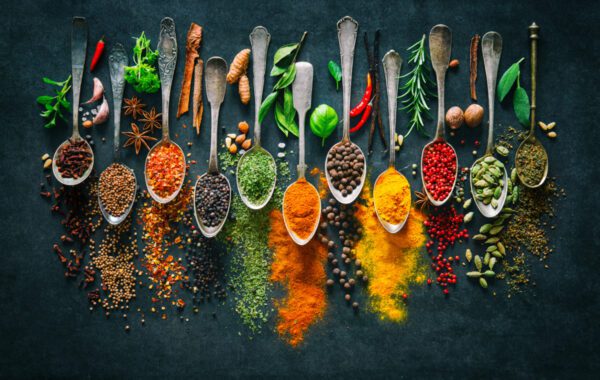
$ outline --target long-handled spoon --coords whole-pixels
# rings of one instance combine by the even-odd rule
[[[148,172],[148,162],[154,151],[161,146],[171,144],[175,146],[179,152],[182,160],[186,160],[184,154],[180,146],[170,139],[169,132],[169,108],[171,88],[177,59],[177,44],[175,26],[173,19],[166,17],[161,20],[161,26],[158,47],[159,54],[158,63],[161,84],[162,104],[162,139],[153,146],[147,156],[144,169],[146,185],[149,193],[155,201],[165,204],[174,199],[179,193],[183,185],[186,167],[184,162],[180,185],[173,193],[165,197],[162,197],[155,193],[149,183]],[[163,170],[169,170],[167,167]]]
[[[293,103],[294,107],[298,113],[299,121],[299,163],[297,167],[298,180],[287,188],[284,195],[283,210],[283,216],[285,225],[288,232],[294,242],[299,245],[305,245],[312,239],[318,227],[321,210],[321,204],[317,190],[313,185],[306,181],[305,174],[307,167],[305,163],[305,120],[307,111],[311,108],[311,103],[313,80],[313,66],[307,62],[296,62],[296,77],[292,85],[293,99]],[[286,205],[288,201],[288,190],[298,182],[303,181],[308,184],[310,190],[317,201],[319,209],[313,222],[312,231],[309,236],[305,238],[301,238],[290,228],[286,213]]]
[[[113,93],[114,136],[113,159],[113,163],[118,163],[131,172],[134,178],[134,182],[130,191],[133,195],[131,200],[125,211],[120,215],[112,215],[106,208],[99,193],[98,199],[101,212],[108,223],[115,225],[119,224],[126,219],[132,208],[135,201],[135,193],[137,185],[137,179],[133,170],[120,162],[120,132],[121,110],[125,83],[124,70],[128,63],[128,59],[124,48],[119,42],[113,46],[109,55],[109,67],[112,91]]]
[[[240,187],[239,176],[239,169],[243,161],[251,154],[260,151],[269,157],[271,162],[272,168],[276,173],[276,166],[275,161],[270,153],[261,146],[261,127],[259,119],[259,112],[262,102],[262,96],[264,85],[264,79],[266,68],[267,53],[270,40],[270,35],[265,27],[256,26],[250,35],[250,39],[252,50],[253,80],[255,107],[254,136],[254,146],[246,152],[239,160],[236,172],[236,182],[239,194],[243,202],[250,208],[255,210],[262,209],[270,200],[274,191],[276,183],[276,174],[266,198],[260,203],[256,204],[249,200]]]
[[[430,202],[435,206],[440,206],[447,202],[452,195],[456,182],[458,170],[458,161],[455,149],[445,139],[445,126],[444,122],[445,106],[445,78],[451,54],[452,36],[451,30],[445,25],[440,24],[433,27],[430,32],[429,39],[429,45],[432,65],[436,74],[438,101],[438,117],[435,138],[423,148],[421,158],[421,176],[423,184],[423,188]],[[454,155],[456,168],[452,187],[445,198],[440,200],[436,200],[427,188],[425,178],[423,167],[425,153],[433,144],[441,142],[450,147]]]
[[[529,26],[529,32],[531,43],[531,93],[530,116],[530,131],[526,139],[520,145],[516,153],[516,157],[520,157],[520,152],[524,147],[525,144],[532,144],[537,145],[543,154],[544,168],[544,174],[540,181],[536,184],[531,184],[523,173],[523,171],[518,159],[516,161],[516,169],[521,183],[530,188],[536,188],[542,185],[545,181],[547,177],[549,166],[547,153],[540,141],[536,138],[534,133],[535,127],[536,97],[537,56],[537,41],[539,37],[539,27],[535,22]]]
[[[63,142],[57,149],[54,154],[52,164],[52,168],[54,176],[59,182],[65,185],[72,186],[79,184],[86,180],[91,173],[94,163],[94,154],[91,147],[88,142],[83,139],[79,133],[78,123],[79,121],[79,106],[82,81],[87,47],[88,29],[86,19],[82,17],[74,17],[72,23],[71,54],[72,52],[72,83],[73,97],[72,101],[73,113],[73,127],[71,137]],[[60,156],[63,149],[72,143],[83,141],[87,151],[91,154],[91,161],[88,167],[80,177],[76,178],[71,178],[63,177],[57,165]]]
[[[496,32],[488,32],[483,36],[481,44],[487,83],[488,93],[489,113],[488,138],[486,150],[484,156],[475,161],[472,166],[470,172],[471,173],[470,180],[471,193],[474,197],[475,204],[483,216],[488,218],[492,218],[496,216],[501,212],[507,196],[508,186],[507,180],[508,176],[505,167],[499,168],[503,171],[502,183],[503,185],[501,194],[497,201],[496,208],[491,204],[486,204],[481,200],[476,197],[476,191],[472,175],[474,166],[481,164],[487,157],[493,157],[493,152],[494,140],[493,136],[494,118],[494,108],[496,84],[498,69],[502,51],[502,37]]]
[[[389,124],[390,134],[389,165],[387,170],[380,174],[375,182],[374,189],[375,193],[384,175],[388,175],[392,169],[394,171],[391,175],[405,177],[395,169],[395,158],[396,152],[393,148],[396,128],[397,98],[400,72],[401,71],[402,59],[396,51],[390,50],[383,58],[383,64],[386,82],[388,105]],[[375,197],[374,205],[377,216],[383,227],[390,233],[395,233],[401,230],[404,226],[408,218],[409,212],[407,212],[403,220],[397,223],[391,223],[383,219],[379,212],[381,205],[378,205],[377,198]],[[410,184],[404,179],[407,189],[399,188],[395,190],[399,193],[404,193],[408,194],[408,205],[410,208]]]
[[[351,16],[346,16],[337,22],[338,37],[340,48],[342,72],[343,106],[343,137],[341,141],[331,147],[327,155],[325,162],[325,173],[329,189],[336,200],[343,204],[348,204],[353,202],[361,193],[365,181],[367,168],[366,157],[359,146],[350,141],[350,105],[351,87],[353,63],[358,24]],[[334,186],[333,181],[328,169],[328,164],[329,158],[342,144],[347,144],[362,157],[362,174],[359,183],[353,189],[351,193],[344,195],[339,189]]]
[[[194,214],[201,233],[206,237],[213,237],[219,233],[227,219],[231,201],[231,187],[227,177],[220,173],[218,168],[217,147],[218,123],[220,107],[224,99],[226,88],[227,65],[224,59],[220,57],[212,57],[206,62],[205,76],[206,92],[208,100],[211,106],[211,133],[210,152],[208,168],[207,172],[197,179],[194,189]],[[215,189],[203,188],[203,183],[209,176],[218,177],[218,181],[212,184],[220,182],[227,184],[228,193],[226,200],[226,211],[221,220],[214,226],[208,225],[205,222],[198,214],[198,210],[196,202],[198,192],[219,191],[219,189]],[[219,205],[204,205],[210,207],[216,207]],[[221,199],[217,199],[215,203],[224,201]]]

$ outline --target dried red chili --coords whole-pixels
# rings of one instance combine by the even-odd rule
[[[179,189],[184,179],[184,173],[185,159],[180,149],[175,144],[165,143],[153,150],[148,158],[147,165],[147,169],[148,185],[156,195],[165,198],[171,195]]]
[[[90,72],[94,72],[93,71],[97,65],[103,53],[105,47],[104,36],[97,42],[96,47],[92,61],[90,65]]]

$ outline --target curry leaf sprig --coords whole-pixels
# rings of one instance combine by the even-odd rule
[[[293,98],[290,86],[294,81],[296,74],[296,69],[295,62],[307,34],[305,31],[301,38],[300,42],[284,45],[277,50],[274,57],[274,64],[270,74],[273,77],[279,77],[271,93],[264,100],[259,110],[259,120],[261,123],[269,110],[275,105],[274,110],[275,122],[283,134],[287,137],[290,133],[297,137],[299,132],[296,120],[296,112],[293,106]]]
[[[424,118],[431,119],[430,108],[427,103],[429,97],[434,95],[432,91],[435,87],[434,83],[430,76],[430,72],[425,44],[425,34],[421,39],[407,49],[410,53],[408,63],[414,66],[411,71],[401,76],[401,78],[409,78],[401,87],[403,94],[399,97],[404,105],[401,109],[406,111],[410,117],[408,131],[404,137],[408,136],[414,128],[423,136],[429,136],[424,127]]]
[[[145,32],[142,32],[140,36],[136,38],[136,43],[133,49],[133,60],[135,65],[125,67],[125,78],[134,88],[138,93],[156,93],[160,87],[160,80],[155,67],[158,56],[158,51],[154,51],[150,46],[151,41],[145,36]]]
[[[516,116],[521,125],[528,127],[530,120],[530,105],[529,98],[525,89],[520,86],[520,63],[525,59],[522,58],[510,66],[502,76],[498,83],[497,90],[498,101],[502,102],[516,83],[515,91],[513,95],[513,108]]]
[[[56,126],[57,118],[58,117],[62,119],[66,122],[67,120],[63,114],[63,110],[68,112],[71,106],[70,102],[66,99],[67,94],[71,88],[71,74],[67,79],[61,82],[55,81],[46,77],[42,78],[44,83],[60,87],[60,90],[55,90],[55,96],[47,95],[39,96],[36,100],[38,104],[44,106],[44,110],[40,115],[48,121],[44,126],[46,128],[52,128]]]

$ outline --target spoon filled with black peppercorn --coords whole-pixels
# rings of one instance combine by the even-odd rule
[[[343,104],[343,138],[329,150],[325,163],[325,172],[328,185],[333,196],[342,204],[352,203],[360,194],[366,177],[366,158],[360,147],[350,141],[350,103],[352,71],[355,45],[358,27],[358,23],[348,15],[339,21],[337,25],[340,48],[342,72]]]
[[[217,154],[218,123],[220,107],[224,99],[226,88],[227,65],[224,59],[220,57],[212,57],[207,61],[205,71],[205,82],[207,98],[211,106],[211,137],[209,163],[207,172],[198,178],[194,188],[193,200],[194,206],[194,214],[201,233],[208,238],[216,236],[222,228],[227,218],[231,201],[231,187],[227,177],[219,172]]]
[[[71,53],[72,53],[72,83],[73,97],[72,101],[73,113],[73,129],[71,137],[63,142],[57,149],[54,154],[52,162],[52,170],[55,178],[64,185],[73,186],[81,183],[87,179],[92,170],[94,162],[94,154],[90,145],[86,140],[81,137],[78,126],[79,118],[79,106],[82,80],[86,54],[88,31],[88,27],[85,18],[81,17],[74,17],[72,24]]]

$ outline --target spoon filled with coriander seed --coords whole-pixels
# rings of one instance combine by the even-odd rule
[[[485,33],[481,41],[481,46],[484,63],[488,91],[489,115],[487,147],[484,156],[475,161],[470,169],[470,187],[476,206],[485,218],[495,218],[501,211],[507,198],[508,188],[508,177],[504,164],[493,155],[494,139],[493,135],[494,121],[494,106],[496,94],[496,85],[498,69],[502,51],[502,37],[496,32]]]
[[[327,154],[325,162],[325,173],[328,186],[335,199],[343,204],[350,204],[360,195],[366,178],[366,158],[359,146],[350,141],[350,107],[351,87],[353,63],[358,24],[351,16],[346,16],[337,22],[338,37],[340,48],[342,75],[343,103],[343,135],[342,140],[331,147]]]
[[[66,140],[58,147],[53,156],[52,165],[53,176],[63,185],[72,186],[78,185],[87,179],[92,171],[94,160],[94,154],[90,145],[86,140],[82,138],[79,132],[79,106],[84,67],[86,55],[88,32],[88,26],[85,18],[81,17],[74,17],[72,23],[71,51],[72,57],[72,85],[73,97],[72,102],[73,128],[71,137]]]
[[[379,175],[374,184],[373,195],[376,215],[384,229],[390,233],[396,233],[403,228],[409,216],[411,205],[411,192],[410,185],[406,178],[395,167],[395,157],[396,153],[395,149],[389,149],[389,165],[387,169]],[[384,55],[383,64],[386,82],[390,136],[390,147],[394,146],[396,126],[397,102],[397,96],[402,59],[396,51],[392,50]]]
[[[254,146],[243,154],[238,163],[236,174],[236,183],[241,198],[244,204],[251,209],[256,210],[262,209],[270,200],[275,189],[277,172],[274,158],[268,151],[261,146],[261,128],[259,116],[259,111],[261,106],[268,48],[270,40],[270,35],[265,27],[256,26],[250,35],[250,39],[252,50],[253,80],[255,107],[254,136]]]
[[[124,47],[118,43],[112,47],[108,58],[114,109],[114,132],[113,163],[102,172],[99,179],[98,194],[99,207],[103,216],[107,222],[113,225],[117,225],[124,221],[132,210],[135,200],[137,185],[137,180],[134,171],[120,161],[120,128],[122,103],[125,84],[124,70],[128,63],[127,56]]]
[[[231,187],[227,177],[219,172],[217,153],[218,124],[220,107],[223,102],[226,91],[226,85],[227,65],[224,59],[220,57],[212,57],[207,61],[205,71],[205,81],[207,98],[211,106],[211,130],[210,153],[207,172],[198,178],[194,187],[193,201],[195,218],[201,232],[206,237],[210,238],[216,236],[221,230],[227,218],[231,202]]]
[[[546,180],[548,173],[548,156],[546,151],[541,143],[535,136],[535,128],[537,63],[537,41],[539,38],[539,26],[534,22],[529,28],[529,32],[531,43],[531,93],[530,116],[530,131],[526,139],[522,142],[517,150],[515,157],[515,163],[517,174],[521,183],[529,188],[536,188],[541,186]]]
[[[282,207],[284,223],[291,238],[297,245],[305,245],[312,239],[318,228],[321,212],[321,201],[317,189],[307,181],[305,175],[307,167],[305,160],[305,123],[306,113],[311,106],[313,79],[313,66],[307,62],[296,62],[296,77],[292,85],[294,107],[298,113],[299,121],[299,163],[297,167],[298,179],[287,188],[284,194]]]

